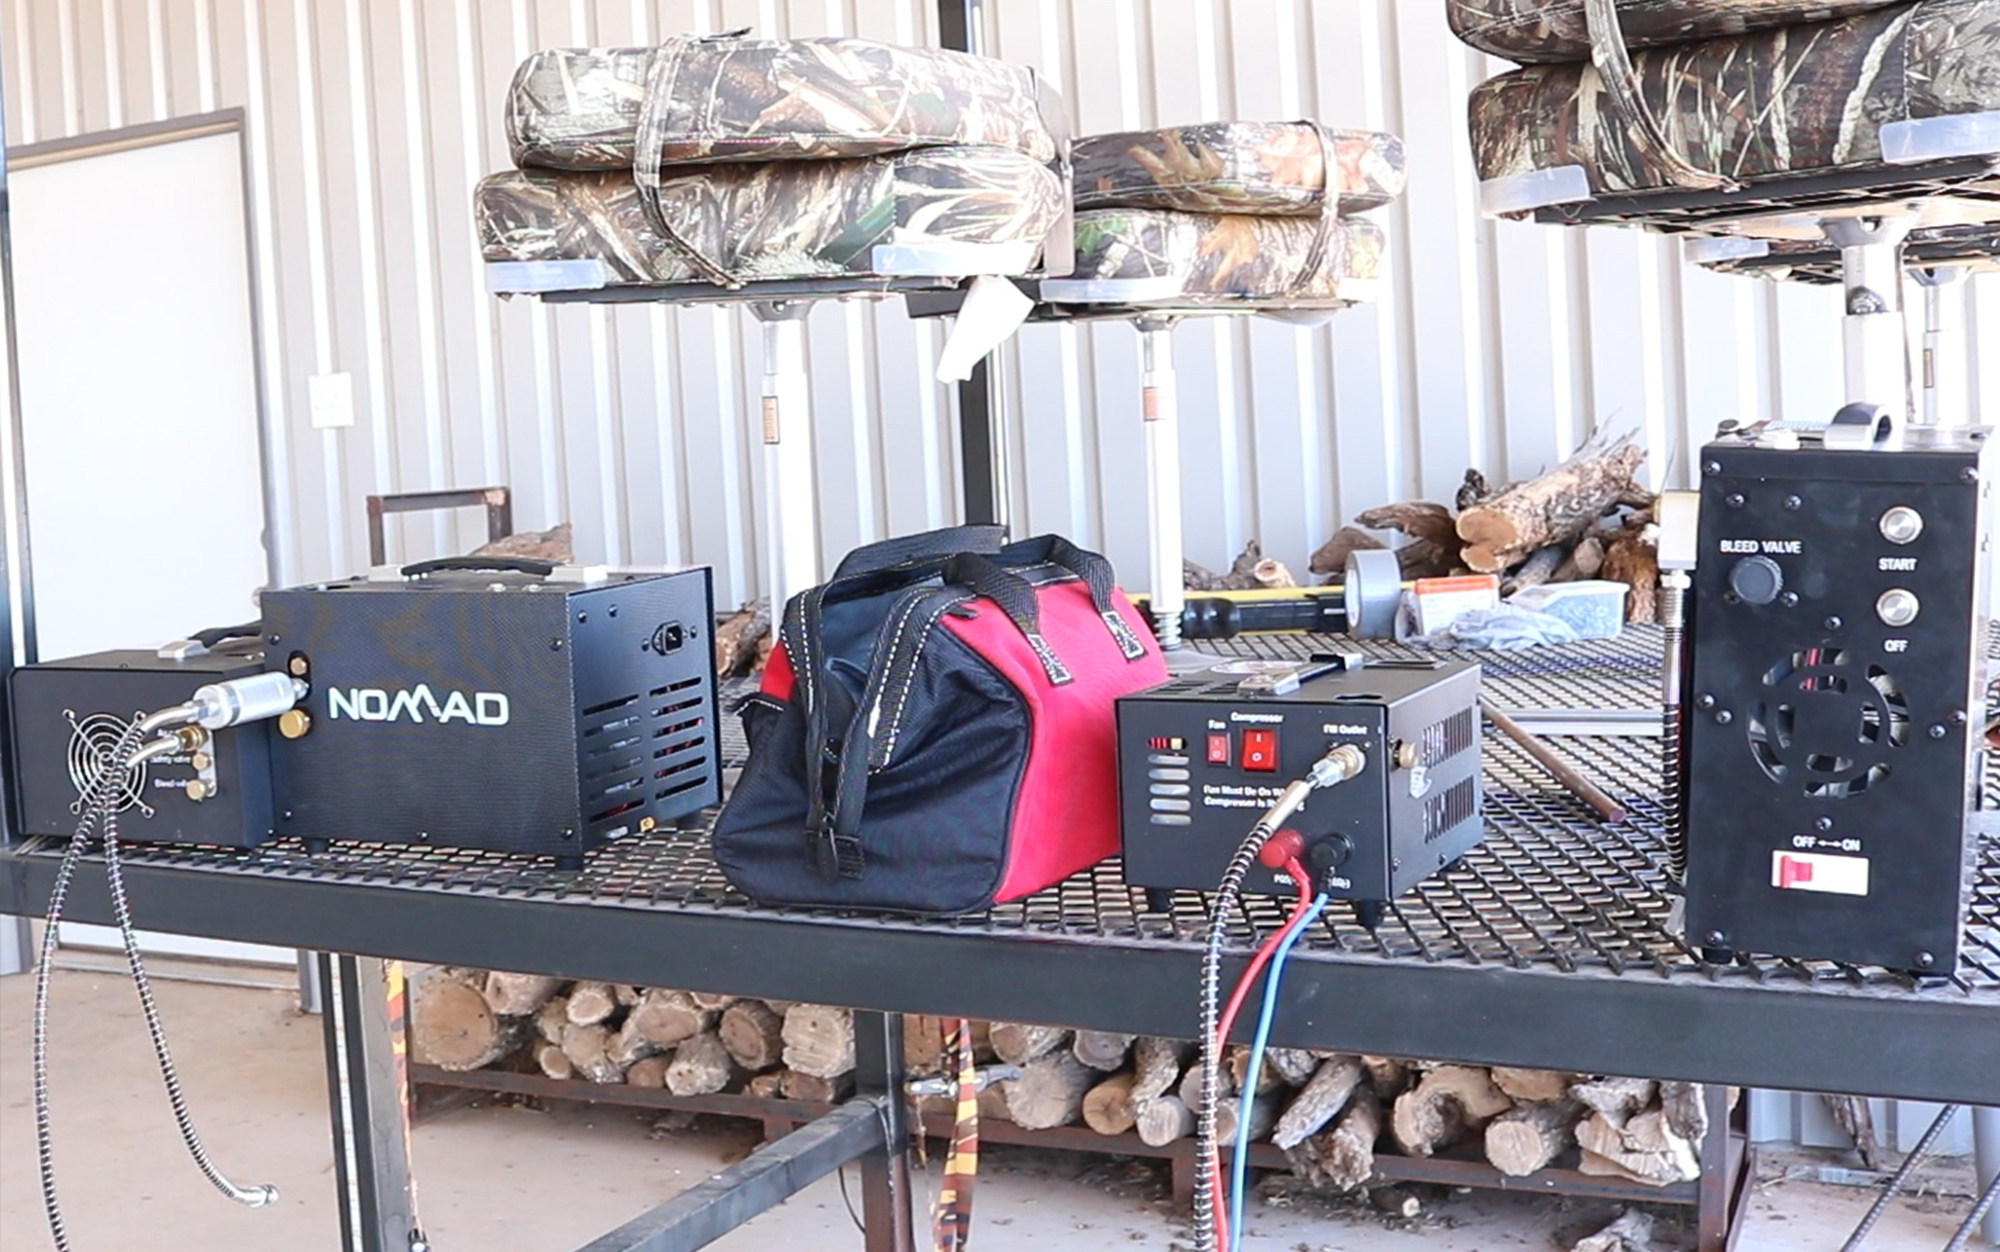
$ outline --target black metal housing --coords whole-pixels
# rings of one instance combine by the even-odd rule
[[[1258,679],[1257,662],[1228,661],[1118,700],[1118,754],[1124,871],[1130,885],[1153,888],[1212,889],[1261,812],[1330,749],[1344,743],[1360,747],[1368,761],[1360,776],[1311,796],[1286,825],[1304,837],[1317,884],[1334,899],[1390,901],[1478,844],[1484,832],[1480,817],[1480,669],[1475,663],[1430,661],[1376,662],[1363,667],[1356,665],[1322,673],[1283,695],[1246,694],[1240,684]],[[1245,881],[1244,890],[1290,896],[1297,890],[1285,871],[1257,865]],[[1253,736],[1269,737],[1270,758],[1252,764]]]
[[[263,671],[262,647],[252,638],[178,661],[140,650],[111,651],[20,667],[9,676],[15,750],[11,758],[23,834],[69,836],[80,820],[76,754],[107,751],[133,718],[187,702],[198,687]],[[152,760],[136,771],[118,814],[120,839],[244,848],[263,843],[273,829],[268,724],[254,723],[215,731],[200,753],[181,752]]]
[[[1992,462],[1983,432],[1913,430],[1902,450],[1757,446],[1749,439],[1725,439],[1703,448],[1700,550],[1690,614],[1692,661],[1684,699],[1689,938],[1704,946],[1940,972],[1957,965],[1976,848],[1980,738],[1967,713],[1984,705],[1987,584],[1992,575]],[[1923,529],[1910,543],[1892,543],[1880,520],[1897,506],[1917,510]],[[1914,594],[1920,609],[1906,626],[1887,625],[1880,599],[1894,588]]]
[[[709,572],[696,568],[667,574],[609,574],[588,582],[496,571],[455,571],[386,580],[355,579],[274,592],[263,598],[268,667],[287,669],[308,680],[310,729],[300,738],[274,740],[273,765],[279,830],[309,842],[356,838],[578,858],[608,841],[644,832],[719,801]]]

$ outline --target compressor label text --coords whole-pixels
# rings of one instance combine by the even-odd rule
[[[329,720],[337,720],[343,717],[362,721],[393,722],[406,718],[415,724],[461,721],[469,725],[504,726],[510,721],[510,703],[505,693],[487,692],[466,693],[449,690],[441,703],[426,683],[411,688],[388,691],[383,689],[333,688],[328,689]]]

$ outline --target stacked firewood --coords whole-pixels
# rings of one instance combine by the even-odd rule
[[[1699,1086],[1519,1069],[1420,1064],[1387,1057],[1270,1048],[1255,1088],[1244,1090],[1249,1049],[1227,1048],[1217,1120],[1225,1143],[1247,1117],[1252,1138],[1284,1149],[1299,1176],[1334,1189],[1361,1187],[1375,1174],[1377,1155],[1481,1154],[1504,1174],[1525,1177],[1568,1157],[1574,1147],[1581,1170],[1663,1186],[1695,1178],[1706,1117]],[[663,1089],[684,1097],[725,1092],[825,1102],[847,1094],[856,1060],[852,1013],[827,1006],[442,967],[419,982],[414,998],[411,1047],[416,1061],[456,1071],[496,1067],[594,1083]],[[973,1044],[978,1061],[1018,1067],[1021,1077],[992,1085],[979,1095],[982,1116],[1037,1130],[1080,1124],[1104,1136],[1132,1135],[1157,1148],[1194,1135],[1203,1082],[1195,1047],[1184,1041],[1016,1022],[974,1023]],[[903,1057],[912,1076],[945,1074],[952,1062],[945,1020],[904,1017]],[[925,1097],[919,1111],[951,1113],[952,1097]]]
[[[1657,581],[1657,532],[1654,494],[1634,480],[1645,453],[1627,437],[1598,436],[1562,464],[1530,480],[1493,488],[1477,470],[1468,470],[1451,507],[1430,501],[1409,501],[1366,510],[1314,552],[1309,569],[1339,582],[1350,551],[1387,546],[1369,531],[1394,530],[1411,540],[1395,550],[1406,580],[1471,572],[1499,574],[1503,596],[1543,583],[1599,578],[1628,584],[1627,620],[1652,622]]]

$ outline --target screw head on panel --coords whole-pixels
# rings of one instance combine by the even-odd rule
[[[1935,956],[1927,950],[1920,950],[1914,955],[1913,960],[1915,968],[1928,970],[1934,966],[1936,962]]]
[[[1835,823],[1833,817],[1823,815],[1815,819],[1815,828],[1823,832],[1828,831],[1834,828]]]
[[[1824,621],[1823,625],[1826,630],[1831,631],[1839,630],[1843,624],[1842,619],[1836,615],[1830,615]]]
[[[1731,509],[1742,509],[1746,503],[1746,497],[1741,493],[1731,493],[1724,497],[1724,504]]]
[[[1718,948],[1726,946],[1727,934],[1720,930],[1710,930],[1704,938],[1705,945]]]
[[[1800,600],[1799,594],[1794,591],[1786,591],[1780,597],[1781,604],[1786,607],[1795,607],[1799,604]]]
[[[1730,710],[1724,709],[1719,709],[1713,715],[1713,720],[1719,725],[1727,725],[1733,721],[1733,715]]]
[[[1716,705],[1717,701],[1716,697],[1711,693],[1701,693],[1697,698],[1696,703],[1699,708],[1703,710],[1707,710],[1711,709]]]
[[[1940,723],[1930,725],[1927,729],[1927,733],[1930,738],[1934,740],[1942,740],[1947,736],[1948,732],[1946,726]]]
[[[1803,507],[1803,499],[1799,496],[1795,494],[1785,496],[1782,502],[1783,508],[1788,511],[1796,511]]]
[[[1713,460],[1708,460],[1703,465],[1703,470],[1705,474],[1712,475],[1720,474],[1722,470],[1721,464],[1717,461]]]

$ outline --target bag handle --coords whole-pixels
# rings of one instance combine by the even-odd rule
[[[1075,574],[1087,587],[1095,610],[1128,663],[1141,659],[1147,655],[1145,646],[1117,608],[1113,598],[1116,587],[1114,570],[1109,560],[1099,554],[1081,549],[1061,535],[1048,534],[1010,545],[1002,552],[1002,559],[1016,558],[1049,563]]]
[[[1006,527],[994,524],[967,524],[887,539],[852,550],[838,564],[830,581],[835,582],[848,578],[933,559],[947,558],[963,552],[994,554],[1000,552],[1007,537]]]
[[[1058,686],[1073,682],[1074,678],[1040,631],[1039,604],[1035,588],[1024,579],[1000,566],[987,556],[975,553],[961,553],[949,559],[944,566],[945,582],[968,586],[979,595],[993,601],[1020,631],[1036,655],[1050,684]]]
[[[437,558],[418,562],[402,567],[400,573],[406,577],[419,577],[438,572],[465,571],[490,571],[523,573],[546,578],[557,568],[555,562],[530,558],[520,558],[497,556],[464,556]]]

